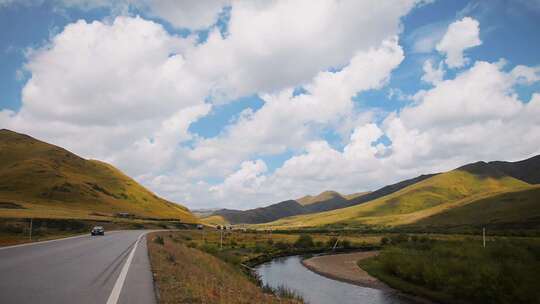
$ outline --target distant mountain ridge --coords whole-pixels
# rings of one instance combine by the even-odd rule
[[[422,176],[411,181],[406,181],[400,186],[407,185],[399,190],[370,201],[349,207],[324,212],[300,215],[281,219],[264,225],[268,227],[278,227],[282,228],[324,226],[350,227],[366,225],[399,226],[422,226],[439,227],[489,225],[500,227],[517,227],[529,229],[540,229],[540,187],[537,182],[539,157],[537,156],[518,162],[477,162],[465,165],[450,171],[433,175]]]
[[[175,219],[187,222],[194,222],[198,221],[186,207],[168,201],[157,196],[111,165],[97,160],[86,160],[64,149],[38,140],[30,136],[3,129],[0,132],[0,203],[0,216],[5,217],[80,218],[92,218],[104,216],[112,217],[120,213],[127,213],[138,218],[159,219]],[[9,210],[1,206],[12,206]]]
[[[343,195],[335,191],[325,191],[315,196],[308,195],[295,200],[288,200],[267,206],[243,211],[241,210],[221,209],[207,215],[207,223],[212,224],[222,223],[226,222],[232,224],[253,224],[266,223],[290,216],[315,213],[333,210],[352,206],[367,202],[392,193],[398,191],[403,188],[435,175],[430,175],[424,175],[383,187],[373,192],[363,192],[347,195]]]
[[[212,214],[215,219],[233,224],[243,223],[248,224],[260,224],[278,220],[286,217],[308,215],[351,207],[374,201],[425,181],[446,173],[437,173],[433,174],[427,174],[386,186],[374,191],[355,194],[350,196],[346,196],[334,191],[325,191],[315,196],[308,195],[295,200],[290,200],[264,207],[242,211],[240,210],[228,210],[224,209],[216,211]],[[498,179],[506,176],[511,177],[529,184],[536,184],[540,183],[540,155],[528,159],[516,162],[510,162],[496,161],[487,163],[482,161],[465,165],[454,170],[466,172],[480,178]]]

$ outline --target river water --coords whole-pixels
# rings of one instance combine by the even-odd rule
[[[281,285],[293,290],[302,295],[305,301],[310,304],[414,304],[411,300],[399,296],[392,293],[382,291],[375,289],[363,287],[330,279],[317,274],[304,267],[301,263],[301,257],[297,256],[278,258],[256,267],[256,271],[260,276],[263,282],[275,288]]]

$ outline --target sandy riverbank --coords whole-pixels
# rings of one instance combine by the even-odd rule
[[[387,291],[391,291],[392,289],[382,282],[371,276],[365,271],[358,267],[357,262],[360,260],[372,257],[378,254],[378,251],[369,251],[365,252],[359,252],[343,254],[327,255],[310,258],[302,261],[303,265],[312,271],[330,278],[358,285]]]

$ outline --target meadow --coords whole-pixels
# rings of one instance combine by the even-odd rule
[[[540,291],[537,286],[540,281],[540,240],[532,238],[515,238],[493,237],[488,240],[485,249],[480,240],[467,238],[459,240],[438,240],[402,235],[394,238],[385,238],[381,241],[385,246],[379,256],[359,262],[359,266],[394,288],[413,294],[429,298],[441,303],[540,303]]]

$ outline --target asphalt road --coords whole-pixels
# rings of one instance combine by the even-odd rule
[[[48,303],[61,304],[67,303],[120,304],[156,303],[145,238],[146,231],[120,231],[109,232],[104,236],[84,236],[54,241],[0,249],[0,304]]]

